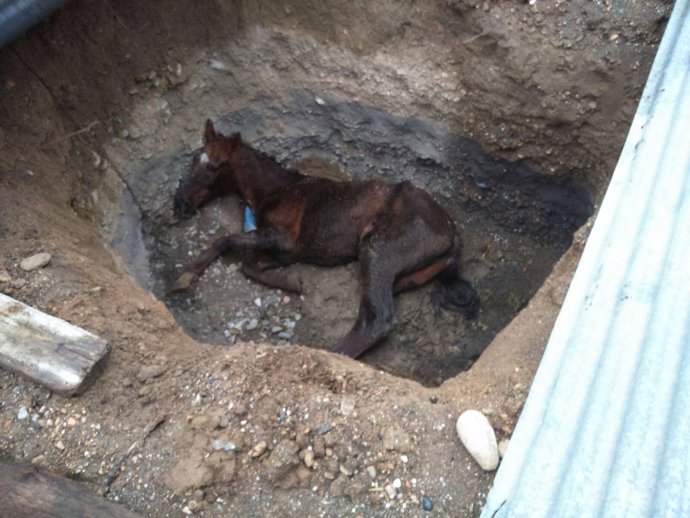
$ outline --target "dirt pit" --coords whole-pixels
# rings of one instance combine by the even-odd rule
[[[0,235],[0,290],[105,337],[114,350],[97,382],[76,399],[57,396],[4,370],[0,371],[0,457],[33,463],[77,479],[112,500],[148,516],[421,516],[432,502],[431,516],[477,516],[493,476],[481,471],[459,443],[453,424],[462,410],[475,407],[486,414],[500,439],[509,439],[584,242],[587,226],[575,232],[596,209],[621,148],[670,8],[670,2],[431,2],[378,2],[361,6],[335,2],[92,2],[73,0],[46,22],[0,52]],[[481,316],[471,324],[430,304],[428,287],[397,296],[394,331],[358,363],[323,351],[350,328],[357,306],[356,265],[327,269],[295,265],[306,286],[303,299],[247,281],[230,260],[218,261],[189,293],[175,299],[164,296],[164,285],[198,249],[223,232],[239,230],[237,199],[216,200],[190,221],[172,222],[171,197],[199,146],[204,119],[213,118],[224,131],[240,131],[251,144],[304,173],[347,179],[409,180],[432,193],[454,217],[465,243],[464,270],[483,298]],[[27,272],[18,267],[22,258],[43,250],[53,255],[45,269]]]
[[[398,296],[395,327],[391,335],[363,357],[362,361],[390,373],[435,386],[469,367],[495,336],[527,303],[571,242],[573,233],[589,217],[591,205],[583,189],[507,160],[494,159],[469,140],[444,131],[442,126],[422,119],[397,117],[376,108],[297,91],[284,103],[266,100],[221,118],[216,126],[227,134],[239,130],[247,141],[290,166],[312,175],[325,175],[340,181],[380,178],[392,181],[408,180],[434,194],[438,201],[452,214],[464,241],[464,274],[477,287],[483,303],[480,318],[467,323],[460,314],[442,310],[431,303],[429,287]],[[336,268],[294,266],[306,289],[300,297],[250,282],[238,269],[237,257],[213,266],[198,285],[185,294],[169,297],[165,290],[186,263],[221,235],[241,231],[238,199],[220,200],[192,220],[177,222],[172,213],[171,202],[174,188],[189,175],[190,150],[181,149],[170,157],[150,158],[144,170],[134,170],[125,163],[116,166],[131,173],[126,178],[131,199],[126,200],[117,226],[121,235],[143,234],[134,245],[116,236],[115,243],[142,282],[170,307],[175,318],[191,336],[200,341],[223,344],[252,340],[282,345],[295,343],[328,349],[354,324],[359,301],[357,264]],[[198,113],[207,113],[213,109],[191,91],[186,102]],[[193,75],[206,81],[215,71],[206,66]]]

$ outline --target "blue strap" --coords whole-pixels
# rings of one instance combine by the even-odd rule
[[[245,205],[244,209],[243,228],[244,232],[251,232],[257,229],[256,219],[255,214],[251,207],[249,205]]]

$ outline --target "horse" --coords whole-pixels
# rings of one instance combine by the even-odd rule
[[[275,159],[250,147],[237,132],[226,136],[216,130],[211,120],[207,120],[203,135],[203,147],[193,158],[191,176],[181,183],[174,197],[174,212],[180,218],[190,217],[204,204],[217,197],[237,192],[247,208],[245,214],[256,218],[256,229],[249,232],[229,234],[218,239],[186,267],[169,289],[173,292],[188,289],[210,264],[221,255],[237,252],[243,254],[242,272],[247,276],[272,287],[299,292],[302,284],[283,272],[282,266],[298,262],[327,266],[342,265],[358,259],[361,297],[357,319],[351,330],[335,345],[332,351],[355,358],[371,347],[389,333],[393,325],[393,298],[396,293],[423,285],[434,278],[439,281],[431,301],[447,309],[461,312],[466,319],[476,318],[480,302],[477,292],[460,274],[461,243],[452,218],[428,193],[409,182],[389,183],[378,180],[339,182],[330,179],[308,176],[282,166]]]

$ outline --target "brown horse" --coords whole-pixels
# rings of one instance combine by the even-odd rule
[[[329,266],[343,264],[356,260],[360,261],[361,301],[358,316],[353,328],[334,348],[335,352],[356,357],[386,335],[392,327],[394,293],[421,285],[435,277],[441,282],[432,299],[448,309],[462,312],[466,318],[473,318],[478,311],[479,297],[471,285],[460,277],[460,243],[452,218],[427,193],[408,182],[391,184],[380,181],[342,182],[306,176],[283,167],[271,158],[253,149],[236,133],[227,137],[216,131],[210,119],[205,126],[203,150],[194,159],[192,176],[180,186],[175,196],[175,213],[180,216],[189,216],[211,199],[234,192],[254,211],[258,228],[254,231],[222,237],[187,267],[172,287],[173,291],[187,289],[217,257],[233,252],[244,252],[243,273],[270,286],[300,292],[301,285],[281,272],[280,266],[298,262]]]

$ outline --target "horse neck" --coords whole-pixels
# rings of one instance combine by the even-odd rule
[[[291,184],[304,177],[300,173],[286,169],[273,159],[247,146],[242,145],[233,155],[231,162],[240,196],[251,206],[255,208],[259,206],[264,199]]]

